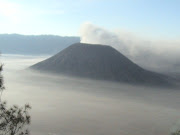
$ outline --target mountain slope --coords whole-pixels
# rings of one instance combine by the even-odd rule
[[[55,54],[59,51],[65,48],[74,43],[80,42],[80,38],[78,37],[65,37],[50,35],[28,35],[10,34],[0,34],[0,49],[1,53],[17,54],[34,54],[38,55],[45,54]]]
[[[168,81],[166,80],[166,76],[156,73],[145,70],[134,63],[127,58],[122,54],[113,48],[109,46],[101,45],[95,45],[87,44],[77,43],[72,45],[60,52],[54,56],[46,60],[36,64],[31,67],[30,68],[38,70],[64,74],[69,75],[88,78],[104,80],[116,81],[130,83],[152,84],[161,85],[167,85]]]

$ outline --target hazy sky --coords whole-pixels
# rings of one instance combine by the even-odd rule
[[[32,34],[45,34],[68,35],[72,35],[74,36],[79,35],[79,29],[82,24],[86,22],[90,22],[97,25],[110,29],[116,30],[117,29],[128,31],[135,33],[138,35],[143,36],[150,38],[154,38],[159,39],[159,38],[178,39],[180,36],[179,26],[180,22],[180,7],[180,0],[0,0],[0,33],[9,33]]]

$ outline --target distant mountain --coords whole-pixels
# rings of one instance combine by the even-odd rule
[[[74,43],[80,42],[80,38],[78,37],[65,37],[50,35],[28,35],[10,34],[0,34],[0,52],[6,54],[4,53],[15,54],[35,54],[39,55],[44,54],[55,54],[59,51],[65,48]]]
[[[82,77],[101,80],[106,80],[122,82],[137,84],[160,85],[170,85],[170,84],[167,79],[167,76],[146,70],[137,65],[131,61],[122,54],[113,48],[109,46],[103,45],[95,45],[79,43],[77,43],[68,47],[54,56],[49,58],[30,67],[32,69],[48,72],[57,73],[73,76]]]

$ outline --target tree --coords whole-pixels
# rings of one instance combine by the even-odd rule
[[[173,133],[170,134],[172,135],[180,135],[180,130],[177,131]]]
[[[13,106],[8,108],[6,102],[1,101],[1,97],[0,98],[0,135],[28,135],[29,133],[27,127],[30,123],[31,122],[31,118],[28,112],[31,107],[29,104],[25,104],[24,107],[18,107],[17,105],[13,105]],[[3,90],[5,89],[3,83],[3,78],[1,74],[2,69],[3,69],[1,64],[0,69],[0,86],[1,96],[2,94]]]
[[[3,68],[2,67],[4,66],[0,65],[0,93],[1,91],[0,98],[0,102],[1,100],[2,93],[4,89],[3,82],[3,78],[1,74],[1,72]]]

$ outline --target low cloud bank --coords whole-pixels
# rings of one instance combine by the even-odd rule
[[[62,76],[57,76],[30,71],[21,70],[35,62],[39,61],[43,57],[25,57],[6,56],[2,60],[2,62],[7,64],[3,72],[6,89],[3,94],[3,100],[7,100],[9,104],[17,104],[21,106],[25,103],[29,103],[32,107],[31,113],[32,121],[30,129],[32,135],[107,135],[169,135],[170,131],[175,131],[177,126],[172,125],[179,119],[180,109],[180,103],[179,99],[180,91],[178,90],[165,89],[141,87],[108,82],[73,78]]]
[[[86,23],[82,25],[80,32],[81,38],[81,42],[83,43],[102,44],[109,45],[113,47],[135,62],[136,63],[142,66],[147,69],[156,71],[167,72],[180,72],[180,62],[178,58],[180,57],[180,42],[178,41],[172,41],[166,40],[162,41],[162,40],[157,41],[150,40],[146,40],[138,38],[132,34],[130,33],[111,31],[89,23]]]

